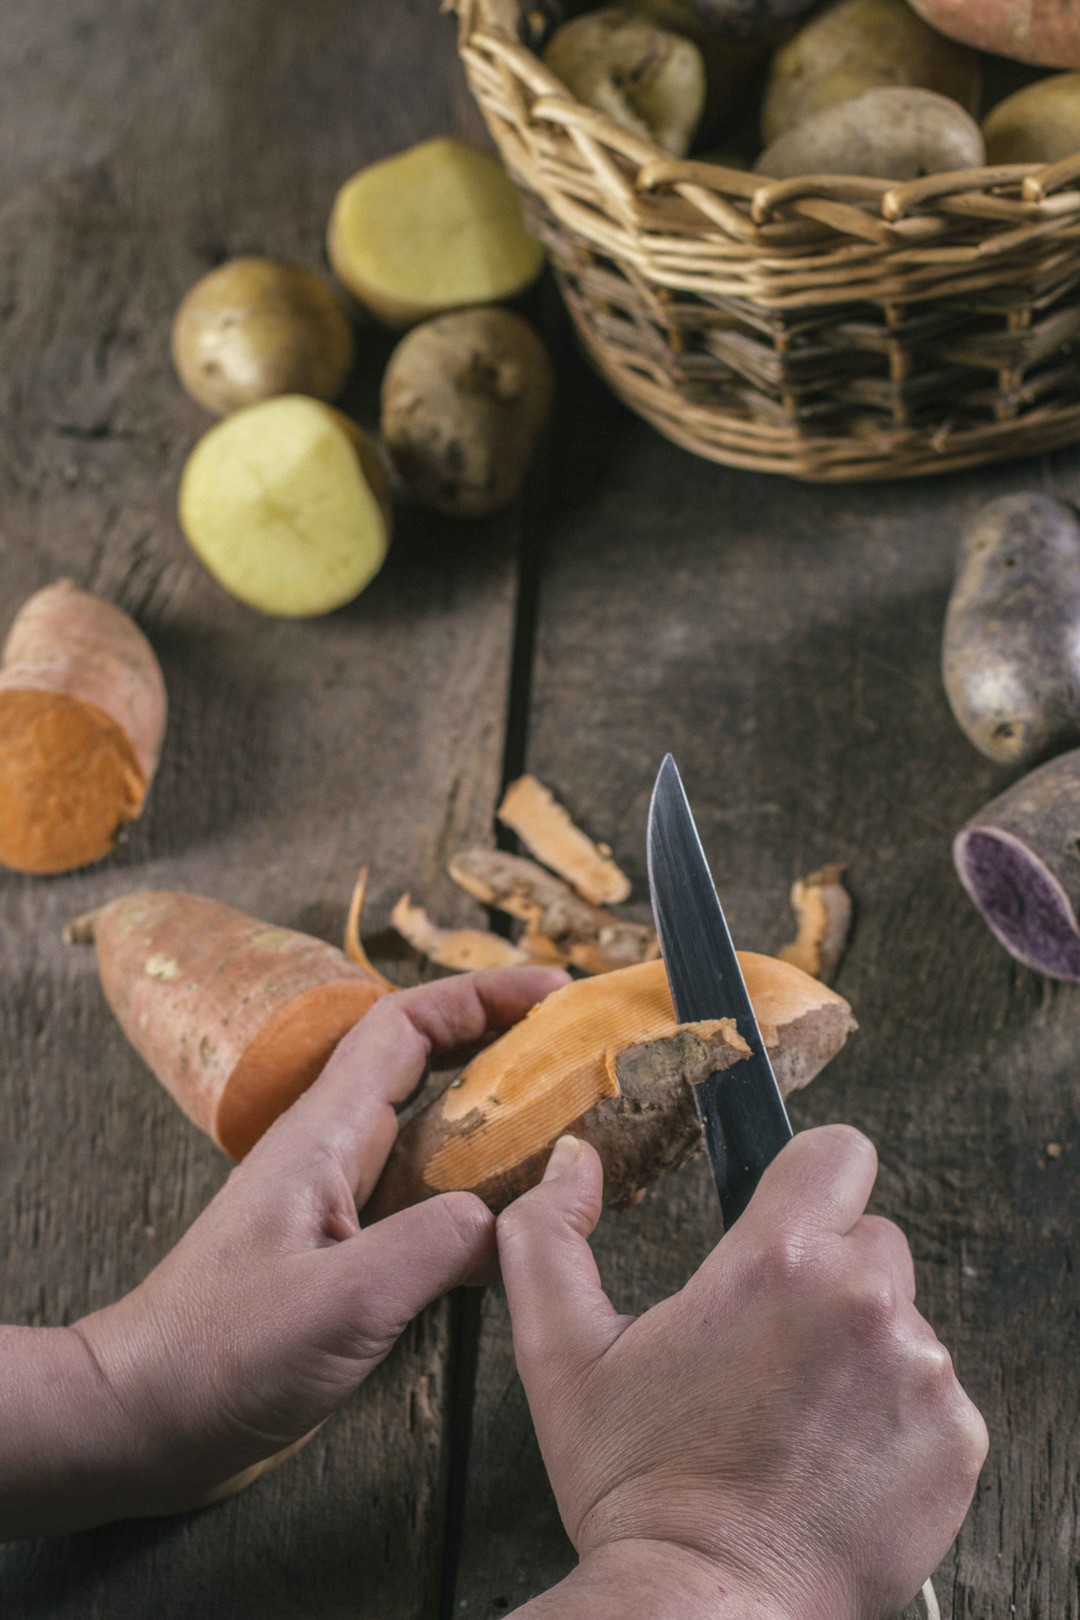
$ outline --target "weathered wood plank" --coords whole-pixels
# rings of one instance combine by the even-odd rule
[[[448,848],[487,831],[496,794],[514,603],[514,521],[471,528],[407,519],[383,576],[353,608],[313,624],[264,621],[225,598],[188,553],[174,523],[175,486],[183,457],[207,421],[181,394],[168,365],[168,320],[186,285],[223,255],[263,250],[319,266],[323,226],[335,187],[363,162],[474,119],[454,59],[452,26],[429,0],[357,5],[353,1],[59,0],[50,6],[10,0],[0,43],[0,415],[0,629],[29,591],[64,572],[118,600],[142,620],[162,658],[173,704],[166,751],[146,817],[114,860],[80,875],[44,882],[0,874],[0,1309],[5,1320],[60,1323],[129,1289],[174,1242],[225,1176],[226,1162],[186,1124],[123,1043],[101,998],[90,956],[60,946],[63,921],[127,887],[180,887],[211,894],[274,920],[338,938],[357,864],[371,861],[373,924],[407,883],[432,889]],[[188,1520],[126,1526],[0,1553],[0,1609],[21,1616],[362,1616],[406,1620],[435,1611],[444,1514],[449,1317],[443,1306],[410,1331],[392,1359],[298,1459],[238,1500]],[[389,340],[364,330],[354,405],[369,414]]]
[[[951,871],[950,835],[1003,779],[971,749],[948,714],[938,675],[940,631],[958,524],[984,497],[1029,485],[1080,491],[1076,456],[915,485],[826,491],[721,471],[681,454],[597,396],[597,384],[579,378],[576,420],[563,421],[564,507],[553,525],[542,594],[529,766],[618,854],[645,900],[644,835],[648,797],[658,761],[669,747],[680,762],[737,940],[771,950],[792,936],[786,894],[793,878],[829,860],[848,860],[859,916],[840,981],[863,1027],[829,1075],[793,1103],[797,1127],[842,1118],[863,1127],[879,1145],[882,1167],[875,1207],[904,1225],[914,1245],[922,1306],[954,1353],[963,1380],[987,1416],[994,1446],[972,1516],[938,1580],[944,1614],[963,1620],[1001,1614],[1079,1617],[1080,1501],[1075,1466],[1080,1418],[1073,1368],[1079,1351],[1080,1099],[1075,1081],[1078,995],[1015,968],[980,923]],[[460,1601],[461,1620],[492,1620],[563,1574],[572,1560],[541,1467],[513,1363],[503,1300],[492,1297],[484,1321]],[[701,1165],[667,1180],[638,1210],[605,1216],[595,1243],[602,1271],[619,1309],[641,1309],[679,1286],[720,1233],[713,1191]]]

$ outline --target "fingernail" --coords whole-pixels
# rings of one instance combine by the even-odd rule
[[[572,1135],[563,1135],[556,1141],[543,1177],[544,1182],[556,1179],[566,1174],[578,1161],[581,1151],[581,1142]]]

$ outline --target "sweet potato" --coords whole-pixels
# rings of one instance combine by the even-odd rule
[[[1080,984],[1080,855],[1080,749],[1046,762],[990,803],[961,830],[954,843],[954,859],[961,881],[993,933],[1016,960],[1050,977]]]
[[[810,174],[872,176],[901,182],[930,174],[981,166],[986,156],[980,127],[958,104],[945,96],[919,89],[889,87],[874,90],[818,112],[774,140],[756,162],[756,171],[778,179]]]
[[[296,393],[330,401],[340,393],[353,366],[354,350],[351,323],[335,295],[318,276],[299,266],[261,257],[244,257],[229,261],[205,275],[191,288],[179,306],[172,328],[172,357],[181,382],[194,400],[218,416],[278,395]]]
[[[357,427],[328,405],[297,395],[285,395],[238,411],[213,427],[196,445],[183,470],[179,499],[180,524],[194,551],[217,581],[244,603],[264,613],[285,617],[306,617],[326,613],[352,600],[373,578],[385,560],[392,524],[389,485],[375,446]]]
[[[455,139],[441,138],[426,142],[356,173],[340,190],[332,207],[327,244],[331,265],[344,286],[381,321],[392,327],[406,327],[452,309],[501,301],[521,293],[540,274],[545,257],[542,245],[526,231],[519,195],[496,157]]]
[[[982,509],[963,537],[943,638],[943,674],[946,691],[958,723],[974,745],[989,758],[1003,764],[1028,766],[1052,753],[1080,744],[1080,522],[1072,509],[1039,492],[1000,497]]]
[[[282,1111],[313,1082],[340,1039],[386,991],[383,984],[326,942],[260,921],[214,901],[183,893],[143,892],[120,897],[71,925],[66,936],[72,943],[94,943],[103,991],[126,1036],[186,1115],[234,1158],[242,1157]]]
[[[1080,11],[1073,0],[909,0],[916,12],[942,33],[984,51],[1038,65],[1063,68],[1080,67]]]
[[[381,434],[403,482],[417,498],[439,510],[462,517],[483,517],[515,499],[525,478],[538,436],[550,410],[555,382],[545,347],[528,323],[508,310],[492,308],[455,312],[417,327],[404,338],[393,354],[382,384]]]
[[[1050,164],[1080,152],[1080,71],[1050,76],[1021,89],[995,106],[983,122],[988,162],[992,164],[1031,163]]]
[[[835,0],[813,16],[773,56],[762,109],[762,138],[767,144],[814,114],[878,87],[907,86],[929,90],[951,97],[975,115],[979,110],[982,80],[980,57],[974,52],[943,36],[917,16],[905,0]]]
[[[140,815],[160,754],[167,713],[166,687],[152,648],[132,620],[117,607],[65,580],[39,591],[25,603],[13,621],[0,661],[0,863],[20,871],[43,874],[71,870],[102,858],[111,850],[121,829]]]
[[[706,72],[702,55],[693,41],[613,5],[572,20],[559,29],[544,52],[545,64],[580,100],[644,140],[652,141],[675,156],[686,155],[706,108]]]
[[[620,1203],[700,1152],[704,1142],[689,1086],[745,1057],[747,1049],[730,1020],[684,1027],[676,1024],[664,965],[659,961],[569,985],[549,996],[520,1023],[474,1059],[460,1078],[403,1129],[366,1213],[374,1219],[445,1190],[475,1190],[494,1210],[504,1206],[539,1179],[553,1140],[568,1130],[594,1143],[605,1163],[605,1198]],[[766,957],[746,954],[739,959],[784,1094],[807,1084],[840,1049],[854,1025],[847,1002],[797,969]]]

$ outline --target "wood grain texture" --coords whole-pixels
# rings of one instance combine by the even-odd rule
[[[644,833],[649,792],[663,752],[676,753],[737,942],[751,949],[777,949],[792,933],[787,895],[792,879],[834,859],[848,861],[858,916],[837,987],[850,998],[863,1028],[825,1077],[791,1102],[795,1127],[847,1119],[877,1142],[882,1166],[874,1208],[902,1223],[914,1247],[922,1308],[953,1352],[961,1378],[988,1418],[993,1447],[972,1515],[937,1581],[944,1615],[960,1620],[1006,1615],[1080,1618],[1079,1400],[1073,1375],[1080,1339],[1080,1091],[1075,1073],[1080,1004],[1075,992],[1014,967],[981,924],[950,867],[950,834],[1004,781],[956,729],[943,696],[938,668],[942,619],[960,525],[985,498],[1024,486],[1080,494],[1080,462],[1070,458],[901,487],[822,491],[718,470],[670,448],[583,382],[563,388],[580,415],[563,423],[562,508],[552,527],[542,590],[528,765],[628,869],[645,917]],[[541,1466],[514,1368],[504,1303],[493,1295],[484,1314],[459,1610],[462,1620],[493,1620],[561,1576],[573,1562]],[[715,1194],[702,1164],[670,1177],[635,1211],[605,1214],[594,1245],[616,1307],[638,1311],[680,1286],[720,1234]]]
[[[0,36],[0,418],[0,631],[29,592],[63,573],[123,604],[150,634],[164,666],[172,707],[163,762],[145,817],[113,859],[82,874],[42,882],[0,873],[0,1310],[5,1321],[62,1323],[125,1292],[169,1249],[224,1178],[227,1162],[187,1124],[125,1045],[99,993],[91,954],[62,948],[59,930],[67,919],[129,887],[181,887],[215,896],[266,918],[338,940],[358,863],[372,863],[368,926],[384,924],[390,902],[412,882],[452,917],[457,901],[435,882],[450,849],[487,834],[496,800],[514,607],[515,521],[470,527],[406,517],[385,573],[353,607],[315,623],[265,621],[226,598],[185,548],[173,514],[181,460],[209,420],[179,391],[168,361],[169,320],[183,290],[227,254],[267,251],[320,268],[322,233],[335,187],[358,166],[432,133],[476,125],[455,61],[452,28],[429,0],[308,0],[54,0],[8,0]],[[130,1525],[0,1552],[0,1610],[21,1617],[355,1616],[399,1620],[435,1612],[444,1515],[449,1312],[440,1306],[413,1327],[388,1363],[297,1459],[238,1499],[189,1519]],[[353,407],[369,420],[389,340],[363,327]]]

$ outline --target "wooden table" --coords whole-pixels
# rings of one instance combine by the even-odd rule
[[[644,895],[643,835],[648,789],[666,747],[679,756],[738,939],[769,950],[784,940],[791,878],[826,860],[849,859],[859,923],[841,979],[863,1032],[795,1110],[797,1125],[851,1119],[879,1143],[882,1168],[876,1205],[911,1234],[923,1303],[990,1424],[993,1448],[973,1513],[937,1584],[953,1620],[1080,1618],[1080,1265],[1078,994],[1017,969],[992,941],[959,889],[949,861],[950,834],[1001,782],[951,722],[938,681],[939,630],[959,523],[987,496],[1028,485],[1080,496],[1080,457],[1070,455],[913,486],[824,491],[713,468],[671,448],[614,404],[569,352],[549,288],[531,310],[563,351],[560,417],[526,501],[502,519],[469,527],[409,514],[381,579],[350,609],[317,623],[266,622],[225,598],[182,545],[173,516],[178,468],[206,421],[175,385],[166,351],[170,314],[191,280],[227,255],[260,250],[320,266],[322,232],[335,187],[361,164],[436,132],[478,129],[454,56],[453,28],[430,0],[6,0],[0,35],[0,540],[2,624],[31,590],[65,573],[121,602],[144,623],[162,657],[173,703],[167,749],[146,817],[111,862],[57,881],[0,876],[2,1319],[59,1324],[126,1291],[168,1250],[225,1176],[226,1164],[147,1077],[103,1006],[91,960],[59,943],[64,920],[128,887],[185,887],[336,939],[357,863],[372,863],[371,926],[408,885],[447,920],[471,915],[441,873],[463,841],[489,838],[501,782],[527,764],[620,853]],[[571,1564],[513,1370],[505,1307],[496,1293],[437,1306],[409,1330],[394,1356],[299,1458],[240,1498],[207,1513],[2,1550],[0,1612],[13,1616],[409,1620],[437,1615],[494,1620]],[[639,1309],[679,1285],[719,1234],[712,1192],[701,1168],[673,1176],[633,1212],[604,1219],[595,1246],[619,1306]],[[388,339],[365,329],[352,409],[370,421]],[[405,982],[419,971],[383,932],[374,941],[381,964]]]

